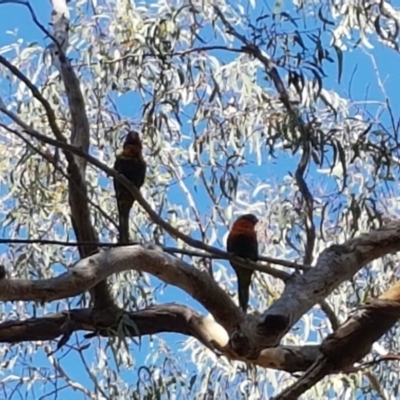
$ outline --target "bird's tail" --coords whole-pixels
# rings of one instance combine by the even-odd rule
[[[245,313],[247,310],[249,299],[249,295],[251,280],[252,275],[253,271],[245,269],[241,269],[241,270],[236,271],[238,280],[238,290],[239,304]]]
[[[128,244],[129,242],[129,216],[132,205],[129,204],[125,202],[119,202],[118,204],[119,226],[119,243],[124,244]]]

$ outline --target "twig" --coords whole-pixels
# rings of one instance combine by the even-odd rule
[[[309,138],[305,136],[305,143],[303,149],[303,153],[295,174],[296,181],[305,203],[304,208],[304,222],[306,233],[307,240],[306,241],[305,247],[304,264],[311,264],[313,259],[313,253],[315,242],[316,236],[315,229],[315,225],[313,219],[313,208],[314,200],[312,195],[304,178],[305,171],[308,165],[310,154],[310,147]]]

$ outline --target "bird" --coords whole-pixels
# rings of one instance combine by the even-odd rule
[[[255,230],[255,226],[258,222],[258,218],[252,214],[245,214],[238,217],[233,224],[228,235],[226,244],[228,252],[245,259],[256,261],[258,258],[258,244],[257,235]],[[249,299],[249,292],[252,276],[254,271],[243,267],[233,261],[229,261],[236,274],[238,282],[238,290],[239,304],[243,311],[246,312]]]
[[[140,190],[145,180],[147,166],[142,153],[142,143],[138,132],[134,131],[129,131],[123,144],[123,148],[121,152],[117,154],[114,165],[114,169],[125,177]],[[114,188],[117,202],[119,222],[119,243],[124,244],[129,243],[129,215],[135,199],[128,189],[115,178],[114,179]]]

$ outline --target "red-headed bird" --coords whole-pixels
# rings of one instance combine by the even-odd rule
[[[258,244],[257,235],[255,231],[255,226],[258,222],[257,217],[252,214],[244,214],[237,219],[232,226],[227,239],[227,251],[245,259],[248,259],[252,261],[257,261],[258,257]],[[236,273],[238,282],[238,289],[239,303],[244,312],[246,312],[249,299],[249,292],[253,271],[240,266],[231,260],[230,263]]]
[[[144,182],[147,167],[142,154],[142,144],[138,133],[134,131],[129,131],[124,142],[122,151],[116,156],[116,160],[114,165],[114,169],[127,178],[139,191]],[[119,242],[124,244],[129,243],[129,214],[135,200],[134,196],[121,183],[114,179],[114,187],[116,195],[119,219]]]

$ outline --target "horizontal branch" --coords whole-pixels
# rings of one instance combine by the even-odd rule
[[[210,349],[220,352],[228,343],[229,338],[227,332],[211,318],[205,318],[188,307],[174,304],[164,304],[150,307],[140,311],[123,313],[134,323],[125,325],[124,331],[131,337],[150,335],[165,332],[172,332],[194,337]],[[103,336],[111,336],[118,332],[118,326],[112,326],[99,332],[92,318],[92,309],[77,309],[48,315],[47,316],[19,321],[6,321],[0,324],[0,343],[20,343],[25,341],[54,340],[65,335],[69,336],[76,331],[96,332]]]
[[[169,284],[179,287],[201,303],[227,331],[230,337],[230,347],[236,358],[250,359],[255,361],[266,348],[275,346],[291,324],[296,321],[315,304],[322,301],[324,297],[344,280],[348,278],[369,261],[397,250],[400,243],[400,223],[398,222],[351,240],[345,244],[332,246],[321,254],[316,267],[288,282],[281,298],[277,300],[263,316],[245,315],[236,307],[232,300],[205,271],[201,271],[192,266],[157,249],[140,246],[126,246],[105,250],[79,261],[64,274],[55,278],[38,281],[15,279],[0,279],[0,300],[50,301],[77,295],[89,289],[112,274],[132,269],[149,273]]]
[[[131,337],[143,336],[167,332],[178,333],[198,339],[201,343],[220,355],[224,355],[233,360],[248,362],[248,360],[237,358],[231,353],[228,345],[229,337],[225,329],[211,318],[203,316],[186,306],[174,304],[164,304],[150,307],[136,312],[124,312],[125,316],[129,318],[133,324],[126,324],[124,331]],[[91,309],[78,309],[51,314],[46,316],[19,321],[7,321],[0,323],[0,343],[19,343],[27,341],[48,340],[54,340],[77,331],[90,332],[96,332],[105,337],[115,334],[118,330],[117,326],[98,331],[93,320]],[[319,354],[318,346],[286,346],[268,349],[262,352],[257,360],[250,361],[260,366],[293,372],[306,370],[314,361]]]
[[[190,265],[159,250],[151,249],[136,245],[105,250],[79,261],[65,273],[57,277],[43,280],[5,279],[0,280],[0,301],[52,301],[78,295],[90,289],[110,275],[128,270],[135,270],[149,273],[167,283],[181,288],[204,306],[224,328],[229,331],[239,324],[243,318],[243,314],[228,295],[218,285],[206,271],[201,271]]]
[[[174,332],[195,337],[210,348],[223,348],[228,342],[229,337],[224,329],[210,318],[205,318],[188,307],[174,304],[167,304],[154,306],[135,312],[124,312],[135,324],[125,326],[131,337],[155,334],[163,332]],[[63,335],[68,331],[80,331],[93,332],[97,331],[92,315],[92,309],[77,309],[68,311],[51,314],[47,316],[18,321],[7,321],[0,323],[0,342],[7,343],[18,343],[26,341],[47,340],[53,340]],[[108,329],[100,332],[103,337],[114,334],[118,329]]]
[[[228,295],[212,278],[207,271],[201,271],[194,267],[157,249],[151,249],[136,245],[105,250],[79,261],[65,273],[57,277],[43,280],[7,279],[0,279],[0,301],[36,301],[40,302],[49,301],[75,296],[88,290],[104,279],[113,274],[132,269],[149,273],[157,277],[166,283],[171,284],[182,289],[198,301],[213,315],[216,324],[226,331],[230,346],[224,349],[224,354],[232,358],[249,362],[249,358],[240,355],[243,351],[236,352],[243,343],[237,333],[234,339],[230,338],[232,333],[242,332],[245,339],[244,345],[255,342],[255,327],[259,320],[258,316],[244,315]],[[287,349],[283,348],[277,356],[277,349],[267,349],[260,354],[250,358],[252,363],[271,368],[297,370],[305,370],[315,357],[315,349],[305,352],[299,348],[291,348]],[[289,355],[292,360],[290,368],[287,362]]]

